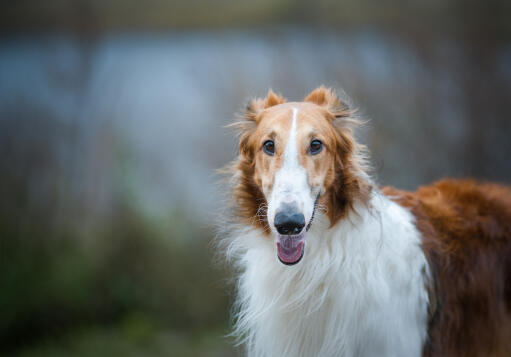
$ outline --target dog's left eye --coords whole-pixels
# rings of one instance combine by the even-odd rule
[[[309,150],[310,154],[315,155],[322,151],[323,146],[322,142],[319,140],[313,140],[310,144]]]
[[[274,143],[272,140],[268,140],[264,142],[263,147],[263,151],[267,154],[271,156],[273,156],[275,151]]]

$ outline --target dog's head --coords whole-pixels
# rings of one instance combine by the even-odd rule
[[[357,198],[364,200],[368,195],[369,188],[364,179],[363,160],[360,154],[362,147],[355,142],[352,129],[355,120],[351,118],[352,111],[330,89],[319,87],[308,95],[303,102],[288,102],[281,96],[275,94],[270,90],[266,98],[251,100],[241,120],[234,124],[240,129],[240,153],[235,168],[239,176],[235,190],[235,199],[240,216],[248,222],[262,228],[275,237],[278,257],[283,264],[291,265],[299,262],[303,256],[306,234],[312,223],[317,205],[324,206],[332,226],[345,215]]]

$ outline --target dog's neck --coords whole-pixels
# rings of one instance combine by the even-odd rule
[[[236,256],[241,270],[238,287],[236,335],[244,340],[250,356],[383,356],[387,355],[420,356],[426,335],[426,326],[428,297],[425,287],[427,264],[420,246],[420,237],[410,213],[375,190],[368,205],[355,205],[353,211],[331,228],[325,215],[319,212],[306,238],[305,256],[301,262],[293,266],[285,266],[277,260],[274,240],[257,229],[238,226],[228,251]]]

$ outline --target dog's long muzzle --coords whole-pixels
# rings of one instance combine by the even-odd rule
[[[277,212],[274,219],[274,225],[278,233],[277,240],[277,254],[280,261],[286,265],[293,265],[299,262],[304,257],[305,241],[305,236],[311,225],[313,220],[317,203],[319,198],[319,193],[315,200],[314,205],[313,212],[310,220],[306,226],[305,221],[305,217],[296,204],[284,203]]]

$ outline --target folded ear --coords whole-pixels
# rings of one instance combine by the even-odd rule
[[[333,89],[320,86],[314,90],[308,95],[305,97],[304,101],[313,103],[318,105],[324,107],[331,113],[333,117],[338,118],[344,118],[349,117],[352,113],[348,105],[344,102],[340,100]]]
[[[264,98],[256,98],[251,100],[248,104],[246,110],[246,119],[251,120],[257,123],[259,113],[263,110],[276,105],[285,103],[286,101],[284,97],[280,94],[276,94],[270,89],[266,97]]]
[[[249,144],[249,141],[252,134],[256,129],[260,116],[259,114],[265,109],[286,102],[282,95],[276,94],[270,89],[266,97],[264,98],[255,98],[249,101],[249,102],[244,113],[239,116],[237,121],[227,126],[233,128],[238,132],[239,140],[239,149],[242,156],[251,160],[252,156],[252,150]]]
[[[366,147],[356,142],[354,135],[354,129],[362,124],[354,117],[354,113],[345,102],[339,99],[334,90],[320,86],[309,94],[304,100],[306,102],[311,102],[327,110],[327,116],[330,120],[336,132],[336,152],[334,168],[335,175],[335,179],[326,197],[328,204],[328,215],[332,226],[342,217],[346,214],[348,208],[352,208],[357,197],[363,202],[368,202],[370,191],[370,186],[365,179],[368,166],[365,161],[366,155]]]

